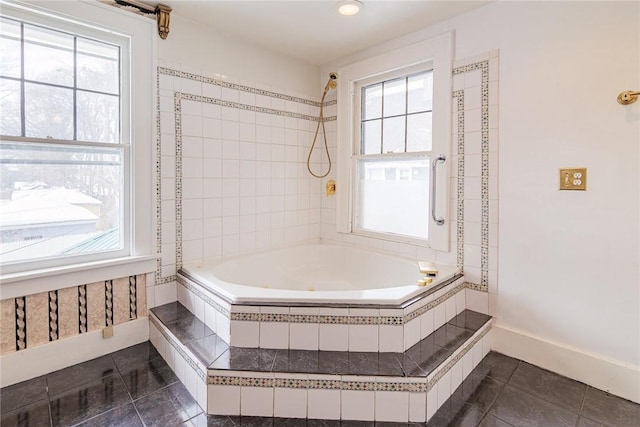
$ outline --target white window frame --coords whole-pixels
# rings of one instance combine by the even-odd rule
[[[21,2],[0,0],[2,15],[80,35],[102,35],[106,41],[118,38],[128,40],[129,51],[121,53],[123,77],[129,80],[129,87],[121,91],[122,106],[121,115],[122,139],[128,164],[123,173],[125,190],[123,195],[125,207],[124,229],[125,249],[121,251],[105,252],[106,256],[95,255],[81,256],[61,265],[47,261],[28,261],[21,265],[22,269],[8,270],[4,268],[0,273],[2,298],[25,295],[103,279],[121,267],[122,274],[117,276],[153,271],[155,267],[155,249],[152,238],[155,228],[153,184],[154,134],[155,115],[154,106],[155,61],[156,57],[155,21],[93,1],[55,2]],[[16,138],[27,142],[31,138]]]
[[[345,190],[337,192],[336,209],[336,227],[338,232],[355,234],[387,240],[424,246],[443,251],[449,251],[449,188],[451,139],[452,89],[453,33],[449,32],[415,44],[357,62],[339,69],[337,115],[337,181],[348,184],[340,187]],[[359,130],[360,120],[358,83],[379,76],[389,75],[395,71],[406,69],[408,74],[420,66],[433,69],[433,95],[432,130],[433,140],[431,162],[433,157],[443,153],[447,160],[436,167],[437,190],[436,195],[436,204],[437,216],[445,218],[444,225],[437,225],[431,215],[431,205],[427,213],[429,224],[429,238],[426,240],[386,233],[357,230],[354,223],[354,208],[357,184],[356,180],[355,159],[359,154],[360,150]]]

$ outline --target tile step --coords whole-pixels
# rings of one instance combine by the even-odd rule
[[[403,353],[386,353],[246,348],[230,347],[178,302],[151,309],[150,320],[150,340],[207,413],[219,415],[358,420],[362,421],[425,422],[430,418],[489,351],[492,320],[489,316],[468,310],[464,310]]]

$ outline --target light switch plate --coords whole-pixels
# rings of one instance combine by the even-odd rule
[[[559,176],[559,190],[586,190],[587,176],[587,168],[561,168]]]

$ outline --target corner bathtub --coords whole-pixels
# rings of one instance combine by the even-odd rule
[[[416,261],[349,246],[324,244],[310,244],[279,249],[266,252],[201,263],[185,264],[178,273],[185,278],[194,281],[231,304],[262,305],[367,305],[399,307],[422,294],[430,293],[460,274],[456,266],[437,265],[439,272],[432,284],[425,287],[418,286],[417,281],[422,278]]]

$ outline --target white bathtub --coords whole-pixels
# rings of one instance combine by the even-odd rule
[[[399,306],[419,295],[425,293],[459,274],[459,270],[456,266],[437,265],[439,272],[431,285],[424,287],[417,286],[417,281],[422,278],[416,261],[343,245],[312,244],[292,247],[216,261],[183,265],[179,275],[194,281],[232,304],[335,305],[362,305]]]

